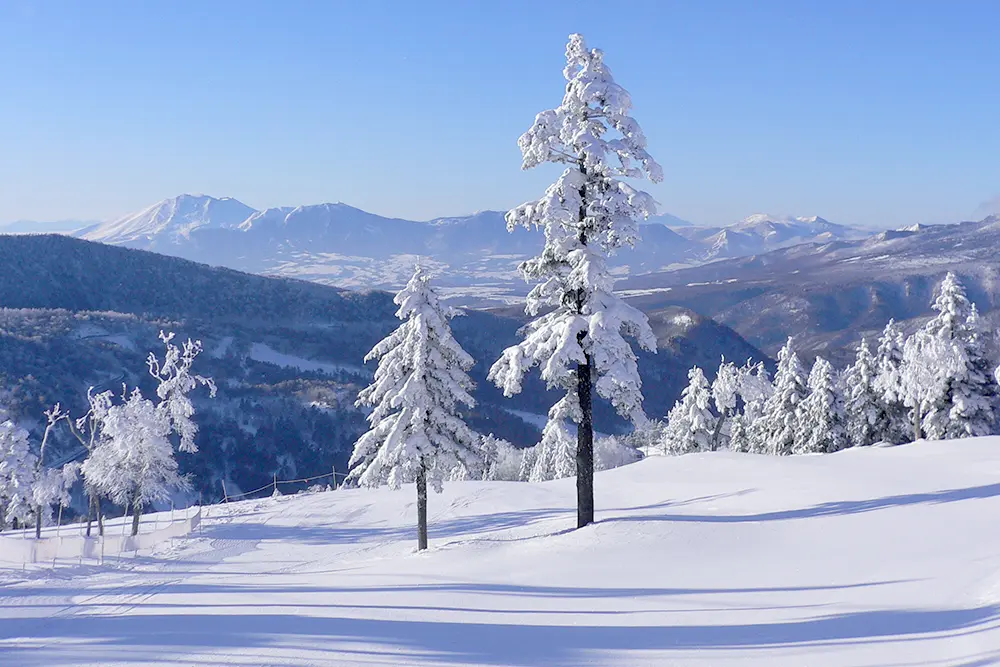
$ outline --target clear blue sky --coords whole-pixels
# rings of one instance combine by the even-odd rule
[[[666,182],[651,189],[665,211],[705,224],[727,223],[755,211],[822,216],[839,222],[872,225],[951,221],[971,216],[982,202],[1000,193],[1000,1],[847,0],[587,2],[583,0],[410,2],[358,1],[61,1],[0,0],[0,220],[113,217],[185,191],[236,197],[255,207],[341,201],[378,213],[418,219],[508,207],[539,195],[553,175],[551,170],[520,171],[516,140],[538,111],[559,104],[565,37],[576,30],[604,52],[618,80],[634,95],[635,113],[666,172]]]

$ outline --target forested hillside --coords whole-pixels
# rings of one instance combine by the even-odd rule
[[[146,355],[161,348],[157,335],[161,329],[204,341],[205,352],[197,359],[196,372],[215,378],[220,391],[214,400],[196,393],[199,455],[179,454],[182,471],[194,473],[194,490],[216,498],[224,478],[231,493],[261,486],[276,474],[285,478],[324,473],[334,466],[344,471],[354,440],[364,429],[363,413],[353,407],[357,392],[369,379],[371,370],[361,362],[373,344],[397,325],[391,295],[377,291],[345,291],[308,282],[251,275],[156,254],[53,235],[0,236],[0,305],[0,381],[13,390],[8,402],[19,421],[39,431],[43,410],[58,401],[75,416],[85,411],[87,387],[117,390],[123,382],[149,393],[153,385],[146,371]],[[484,377],[502,349],[516,341],[521,318],[471,310],[452,322],[456,336],[477,362],[470,374],[477,383],[477,404],[469,422],[483,433],[492,432],[522,446],[534,444],[539,436],[536,417],[543,417],[552,401],[537,378],[528,378],[523,394],[507,400]],[[742,361],[749,356],[764,357],[732,331],[686,311],[666,311],[652,319],[661,345],[658,355],[644,353],[641,360],[647,411],[654,416],[665,415],[683,388],[686,367],[725,357]],[[71,456],[80,448],[67,432],[56,431],[51,462]],[[598,405],[597,427],[605,433],[624,428],[608,406]]]

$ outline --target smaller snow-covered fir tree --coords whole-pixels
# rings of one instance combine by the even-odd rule
[[[357,441],[350,463],[352,467],[349,479],[363,486],[388,485],[396,489],[406,482],[416,482],[418,502],[418,549],[427,548],[427,484],[439,492],[445,479],[456,466],[479,469],[479,437],[461,419],[460,406],[472,407],[476,403],[470,393],[474,384],[466,373],[475,363],[453,337],[447,320],[459,312],[441,304],[427,277],[418,267],[409,282],[396,296],[397,316],[404,323],[370,351],[364,361],[379,360],[373,383],[359,393],[357,405],[371,407],[373,412],[367,417],[372,428]]]
[[[902,381],[902,372],[904,357],[905,337],[899,325],[890,319],[880,337],[875,359],[875,371],[874,388],[878,394],[884,413],[885,420],[876,436],[877,440],[881,440],[893,443],[907,442],[912,439],[912,425],[904,400]]]
[[[668,415],[664,437],[663,448],[666,453],[679,454],[710,450],[714,432],[715,418],[710,409],[710,404],[712,397],[711,390],[702,370],[696,366],[689,371],[689,385],[683,390],[682,395]]]
[[[867,446],[879,441],[888,433],[888,416],[880,393],[876,386],[877,372],[875,358],[872,354],[866,339],[863,338],[858,347],[854,363],[845,370],[843,377],[843,388],[845,399],[844,411],[845,415],[846,437],[851,446]]]
[[[809,395],[801,402],[798,412],[798,430],[795,436],[794,453],[832,453],[845,447],[846,437],[844,426],[844,410],[842,400],[839,394],[833,368],[829,362],[818,356],[808,378]]]
[[[732,362],[727,362],[723,358],[711,387],[713,401],[717,417],[710,448],[715,451],[725,444],[726,437],[725,428],[737,410],[741,379],[741,369],[737,368]]]
[[[793,347],[793,342],[790,337],[778,354],[778,367],[775,375],[773,393],[763,404],[760,417],[752,423],[748,434],[750,451],[782,455],[791,454],[796,448],[796,437],[799,432],[799,410],[807,392],[805,372]]]

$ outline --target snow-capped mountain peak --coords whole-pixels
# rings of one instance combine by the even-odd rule
[[[161,201],[139,212],[88,229],[82,236],[87,239],[109,243],[126,243],[163,236],[169,241],[176,243],[188,238],[194,230],[204,228],[235,229],[252,214],[257,213],[254,209],[231,197],[217,198],[199,194],[182,194],[182,195]]]

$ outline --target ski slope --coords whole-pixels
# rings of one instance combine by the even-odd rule
[[[541,484],[457,482],[430,498],[431,550],[415,554],[413,489],[340,491],[211,507],[201,533],[104,566],[74,565],[45,570],[0,572],[0,666],[169,665],[308,666],[319,665],[513,665],[517,666],[654,665],[717,667],[935,666],[980,667],[1000,662],[1000,437],[782,458],[718,453],[652,459],[597,475],[598,523],[576,531],[573,479]]]

